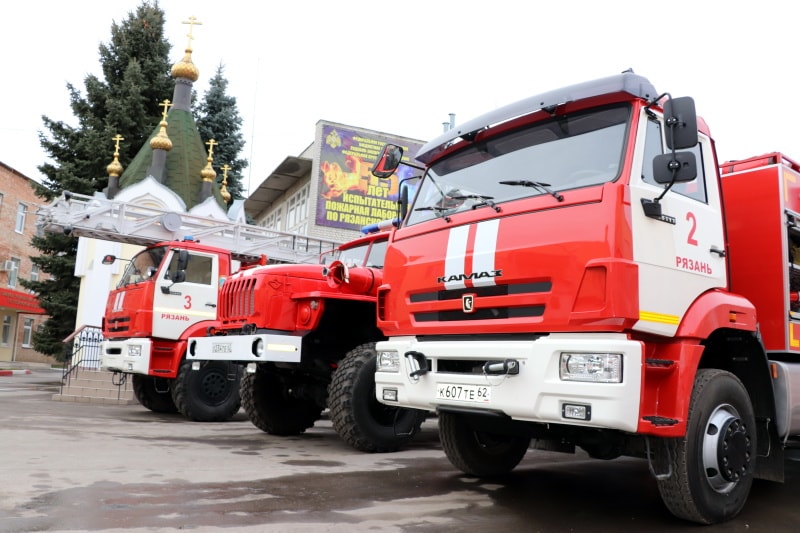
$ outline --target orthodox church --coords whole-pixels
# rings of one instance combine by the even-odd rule
[[[217,183],[217,175],[213,167],[213,148],[217,143],[212,139],[204,144],[197,129],[190,107],[193,84],[199,77],[199,71],[192,61],[192,27],[196,23],[193,16],[190,20],[189,42],[182,59],[172,67],[171,74],[175,82],[172,101],[164,100],[162,119],[145,144],[125,169],[119,161],[119,145],[125,140],[118,135],[112,139],[116,143],[113,161],[106,167],[109,177],[108,186],[104,191],[95,193],[95,197],[138,206],[235,222],[245,222],[244,200],[231,201],[231,196],[227,189],[227,165],[221,166],[224,172],[222,183]],[[121,273],[121,264],[103,265],[99,259],[109,254],[121,257],[132,257],[140,247],[133,245],[81,237],[79,241],[75,274],[82,279],[75,326],[101,326],[108,291],[115,285],[115,276]]]

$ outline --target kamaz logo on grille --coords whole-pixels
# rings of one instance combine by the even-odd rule
[[[474,312],[474,303],[476,295],[472,293],[462,295],[462,311],[465,313],[470,313]]]
[[[502,277],[502,270],[489,270],[491,271],[472,272],[468,274],[465,273],[441,276],[437,278],[437,283],[444,283],[471,280],[476,280],[488,278]]]

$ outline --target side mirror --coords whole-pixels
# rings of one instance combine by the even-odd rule
[[[694,152],[676,152],[659,155],[653,159],[653,178],[657,183],[663,184],[678,183],[692,181],[697,177],[697,165]]]
[[[176,269],[175,271],[168,271],[168,278],[173,284],[185,281],[186,277],[186,270],[189,260],[189,252],[185,249],[172,249],[177,254]]]
[[[116,260],[117,258],[116,256],[111,254],[106,254],[102,259],[101,264],[105,265],[109,265],[113,264]]]
[[[403,149],[399,146],[391,144],[386,144],[383,149],[377,160],[372,172],[373,175],[381,179],[388,179],[396,171],[400,164],[403,154]]]
[[[420,180],[419,176],[415,176],[401,181],[399,187],[399,204],[400,214],[399,218],[401,222],[405,220],[410,202],[414,197]]]
[[[666,135],[666,142],[669,149],[676,150],[686,149],[694,147],[698,143],[697,124],[697,118],[694,100],[690,97],[679,97],[665,101],[664,110],[665,124],[667,128]]]
[[[179,271],[185,271],[188,265],[189,259],[189,255],[188,250],[182,249],[178,251],[178,256],[177,267]]]

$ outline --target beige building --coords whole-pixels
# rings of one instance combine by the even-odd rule
[[[36,296],[21,286],[20,279],[40,280],[43,275],[30,259],[40,254],[29,242],[36,231],[36,210],[41,201],[34,193],[34,181],[0,161],[0,228],[0,361],[52,362],[52,359],[35,351],[32,345],[32,334],[46,319]]]

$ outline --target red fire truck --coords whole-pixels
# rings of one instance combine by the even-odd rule
[[[127,264],[117,287],[109,293],[102,325],[103,337],[101,368],[122,375],[115,380],[121,384],[130,375],[136,399],[145,407],[155,412],[178,412],[195,421],[224,421],[237,414],[241,405],[239,390],[241,367],[224,361],[210,362],[203,364],[188,362],[185,357],[187,338],[192,335],[201,335],[209,327],[216,325],[219,285],[235,271],[270,262],[287,263],[318,263],[321,252],[334,250],[338,243],[285,233],[247,224],[171,211],[114,200],[66,192],[50,204],[39,209],[39,224],[44,230],[63,232],[77,236],[144,246]],[[108,255],[103,262],[109,265],[118,259]]]
[[[178,412],[195,421],[224,421],[236,414],[241,406],[239,392],[241,372],[237,365],[214,363],[204,364],[200,372],[193,372],[190,364],[184,357],[188,336],[203,330],[216,320],[218,280],[231,276],[231,251],[196,243],[190,239],[179,241],[155,243],[136,254],[129,262],[116,289],[109,293],[102,325],[103,337],[101,368],[131,376],[135,396],[141,405],[155,412]],[[105,259],[108,264],[116,259],[112,256]]]
[[[800,434],[800,253],[800,165],[779,152],[718,165],[709,128],[696,114],[692,99],[659,94],[646,78],[628,72],[541,94],[494,111],[452,129],[424,146],[414,157],[425,165],[412,202],[403,206],[404,220],[391,236],[378,295],[378,325],[389,338],[377,345],[376,395],[386,405],[438,411],[441,443],[452,465],[466,473],[482,477],[503,474],[516,467],[530,448],[574,452],[578,446],[599,460],[631,455],[647,459],[666,507],[679,518],[712,524],[735,517],[745,504],[754,478],[783,480],[783,448]],[[387,146],[374,172],[386,178],[403,156],[399,147]]]
[[[271,265],[245,270],[228,278],[220,290],[219,325],[189,339],[187,363],[233,363],[247,366],[241,384],[242,405],[255,426],[272,435],[298,435],[314,425],[327,407],[335,431],[342,439],[357,450],[368,452],[393,452],[409,441],[418,431],[426,415],[425,411],[382,405],[375,398],[375,343],[385,338],[375,324],[375,293],[382,280],[382,269],[388,236],[386,232],[368,234],[343,245],[323,258],[326,265]]]

